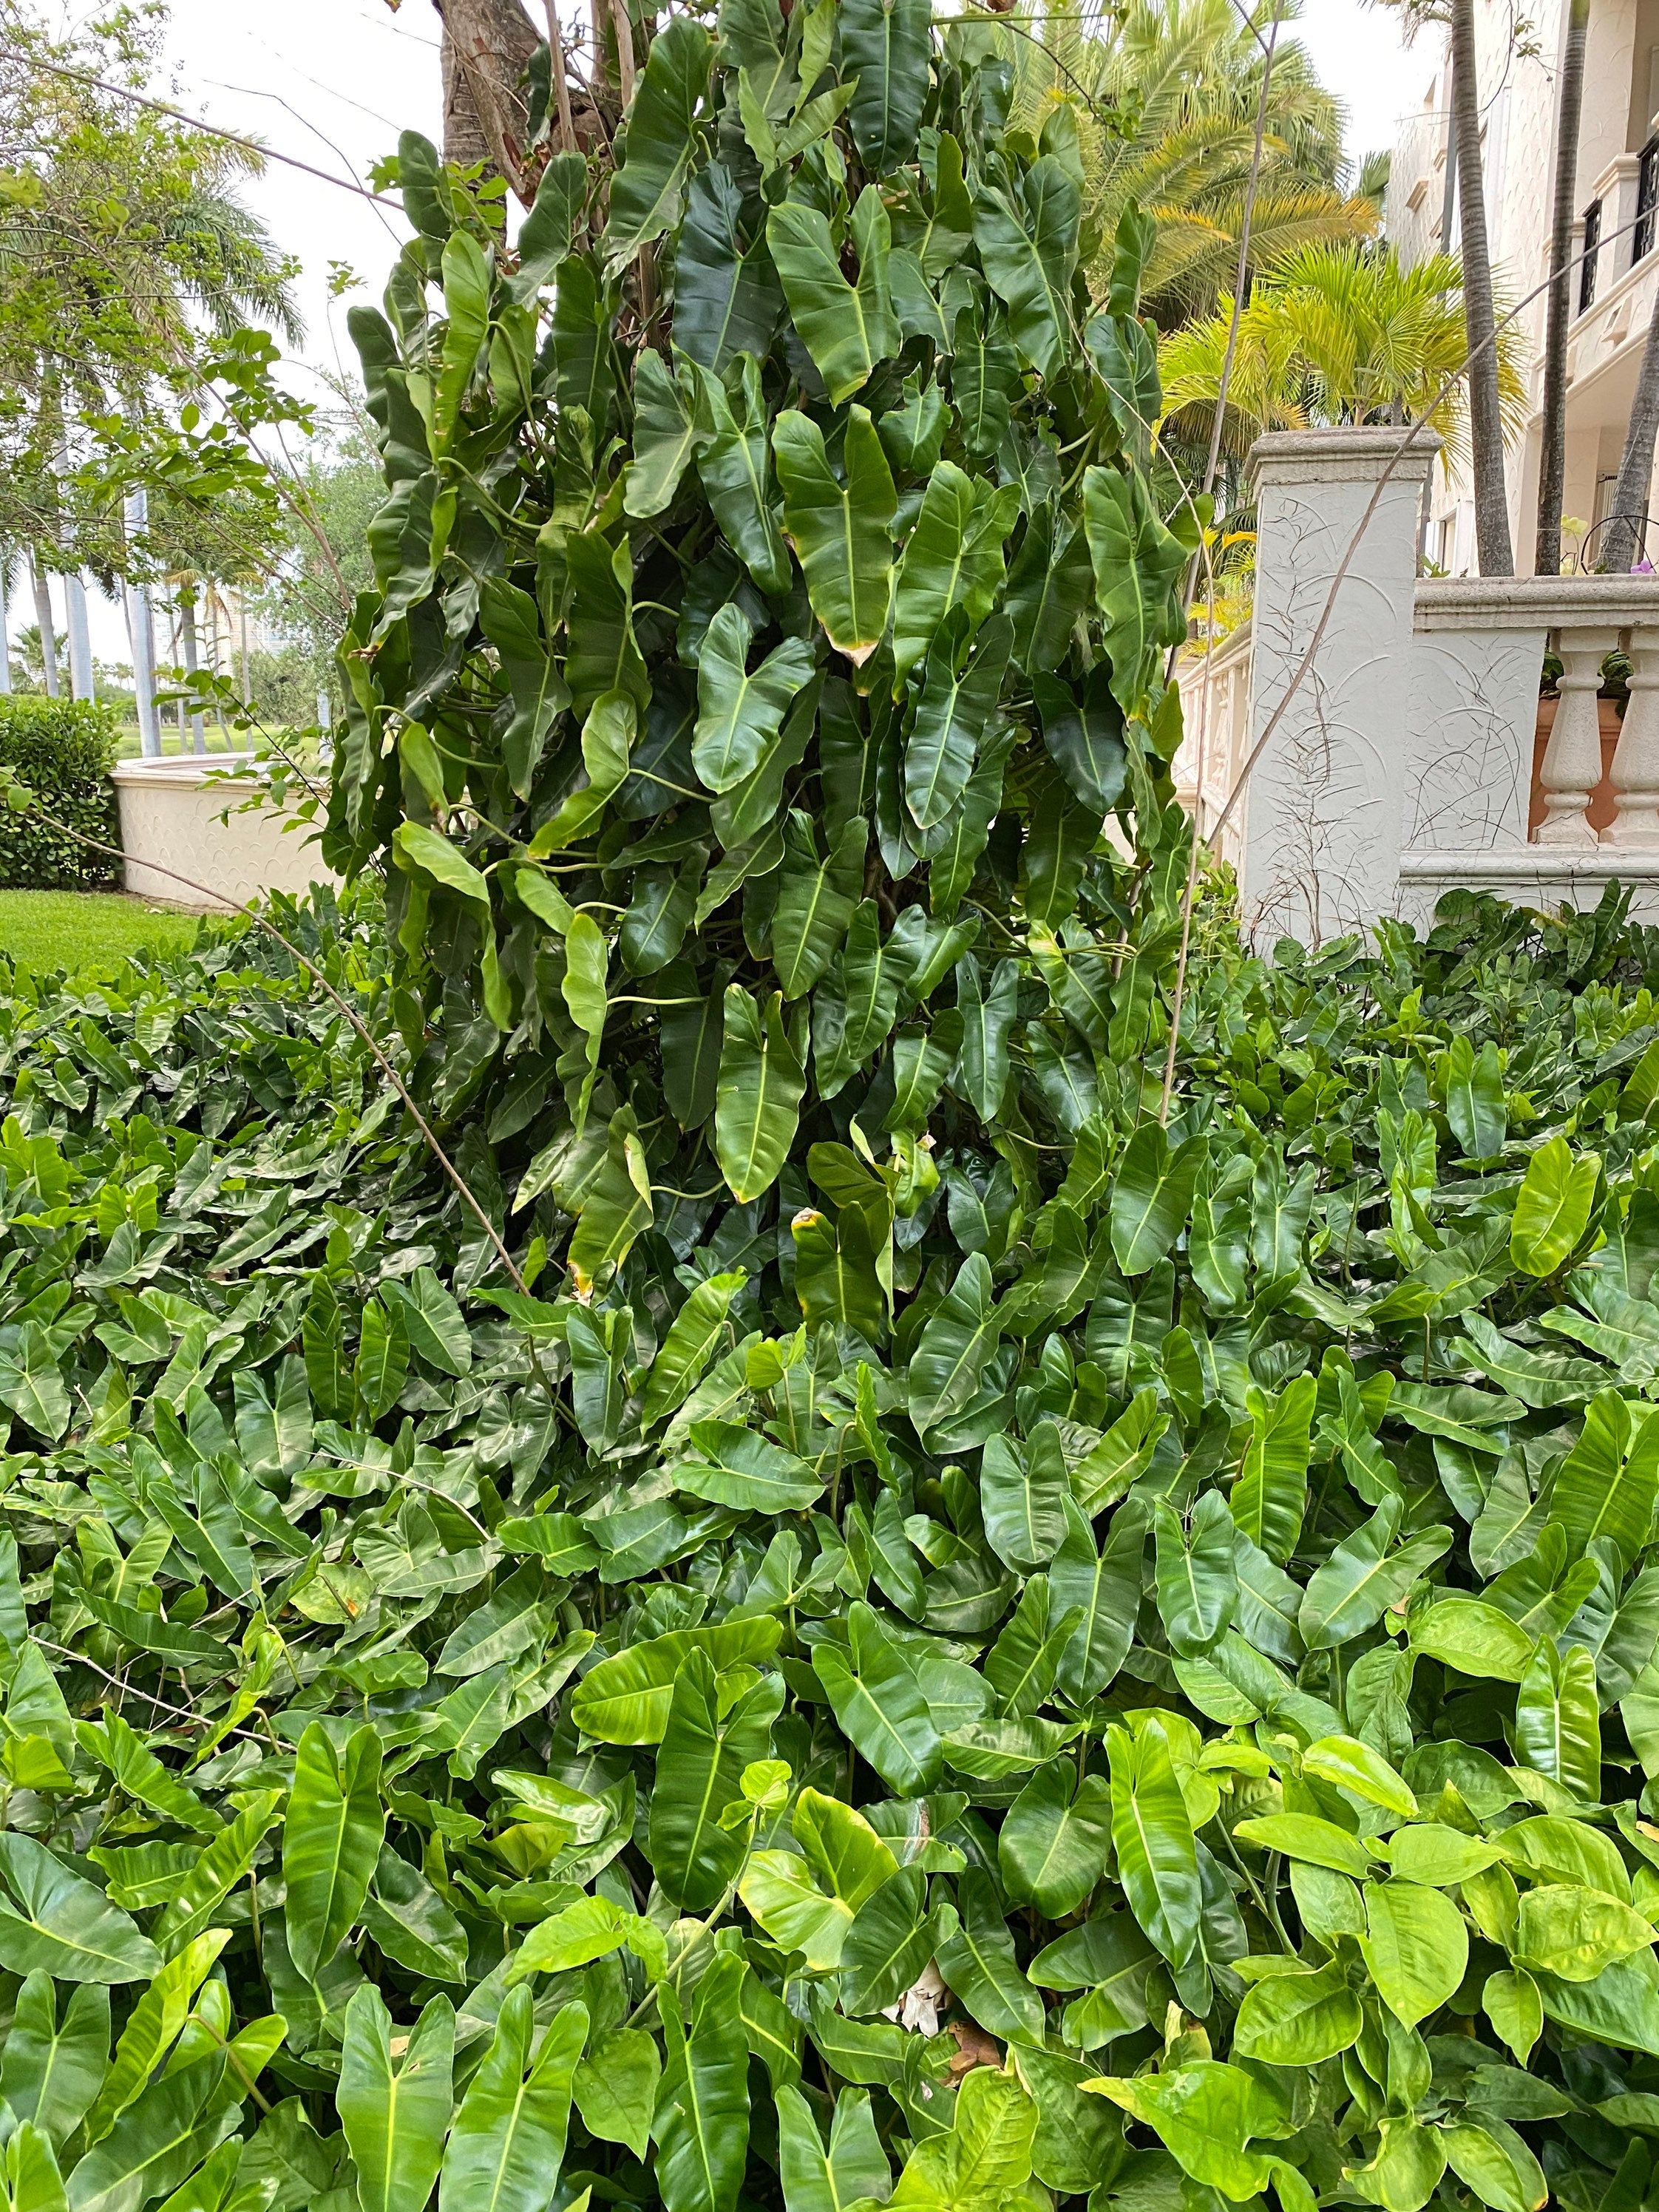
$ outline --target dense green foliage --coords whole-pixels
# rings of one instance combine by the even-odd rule
[[[352,1029],[256,934],[131,969],[116,988],[35,987],[0,1004],[7,1089],[1,1398],[13,1416],[0,1542],[6,1824],[0,1849],[11,2201],[84,2205],[420,2207],[441,2162],[443,2203],[761,2205],[894,2200],[982,2212],[1092,2191],[1099,2212],[1250,2198],[1423,2201],[1517,2207],[1638,2203],[1659,2056],[1654,1842],[1635,1800],[1659,1762],[1651,1522],[1659,1217],[1650,1116],[1659,1089],[1659,965],[1611,916],[1538,927],[1473,902],[1430,942],[1304,963],[1208,963],[1181,1079],[1209,1157],[1153,1188],[1144,1136],[1085,1206],[1110,1258],[1074,1322],[1023,1331],[1039,1214],[951,1158],[914,1236],[935,1278],[986,1267],[1002,1326],[965,1404],[916,1422],[954,1318],[938,1303],[890,1361],[845,1325],[804,1332],[788,1216],[763,1200],[703,1243],[684,1219],[647,1233],[662,1290],[623,1316],[514,1297]],[[371,1022],[386,1005],[383,956],[322,911],[277,918]],[[468,1164],[500,1220],[510,1202],[479,1145]]]
[[[1222,2203],[1618,2212],[1642,2203],[1659,2093],[1659,1564],[1649,1564],[1659,1479],[1659,945],[1605,911],[1550,924],[1464,901],[1434,934],[1260,964],[1207,896],[1164,1092],[1188,842],[1166,778],[1179,704],[1162,683],[1188,537],[1158,517],[1139,469],[1157,376],[1133,295],[1151,232],[1126,213],[1106,309],[1089,312],[1073,118],[1006,131],[1006,33],[859,0],[772,11],[726,0],[719,43],[684,17],[661,29],[611,180],[556,157],[513,257],[420,140],[404,142],[400,182],[419,234],[360,337],[392,489],[343,664],[351,687],[325,849],[386,883],[386,940],[320,905],[277,920],[402,1064],[495,1233],[462,1202],[354,1024],[263,935],[2,1003],[0,1400],[13,1414],[0,1543],[0,1966],[14,2002],[0,2065],[12,2203],[166,2212],[578,2212],[592,2201],[672,2212],[1216,2211]]]
[[[107,854],[96,854],[43,817],[43,811],[83,836],[112,845],[119,844],[115,793],[108,775],[119,744],[116,710],[106,703],[18,694],[0,697],[0,767],[37,794],[41,807],[25,812],[0,809],[0,887],[27,890],[91,889],[118,882],[119,864]]]

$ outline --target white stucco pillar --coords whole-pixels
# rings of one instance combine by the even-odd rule
[[[1255,940],[1265,949],[1282,935],[1316,944],[1355,930],[1396,906],[1411,693],[1418,526],[1423,486],[1441,441],[1425,432],[1402,451],[1404,431],[1388,427],[1267,434],[1252,447],[1249,465],[1258,506],[1249,750],[1260,744],[1310,647],[1312,658],[1246,783],[1240,876],[1242,918]]]

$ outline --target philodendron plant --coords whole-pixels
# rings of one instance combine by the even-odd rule
[[[1261,970],[1200,906],[1183,1034],[1165,1060],[1189,849],[1169,779],[1180,712],[1164,678],[1199,518],[1151,495],[1153,349],[1133,310],[1149,227],[1127,216],[1103,307],[1082,290],[1079,131],[1066,98],[1011,129],[1013,27],[870,0],[726,0],[718,25],[664,23],[611,163],[556,154],[511,252],[483,194],[406,138],[398,177],[415,229],[379,314],[354,317],[391,488],[350,639],[326,852],[343,873],[383,872],[391,968],[323,902],[281,920],[312,968],[209,945],[179,970],[0,1012],[14,1112],[0,1132],[0,1399],[15,1419],[0,1535],[0,2135],[11,2212],[574,2212],[589,2203],[687,2212],[1215,2210],[1224,2203],[1639,2211],[1659,2122],[1658,1768],[1659,1304],[1658,1020],[1612,913],[1550,932],[1479,908],[1436,935]],[[441,1181],[368,1044],[378,1025],[489,1227]]]

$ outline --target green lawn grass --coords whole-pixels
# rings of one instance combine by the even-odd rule
[[[142,948],[183,948],[191,941],[197,927],[194,918],[151,906],[125,895],[52,891],[0,890],[0,951],[12,957],[21,971],[47,975],[62,967],[72,973],[112,974],[125,957]]]
[[[247,741],[223,732],[210,720],[205,723],[204,736],[209,756],[247,750]],[[125,760],[142,757],[141,732],[136,721],[121,725],[118,735],[118,757]],[[185,751],[194,751],[193,742],[185,742],[170,718],[161,729],[161,748],[163,757],[174,757]]]

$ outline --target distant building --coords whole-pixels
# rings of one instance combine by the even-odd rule
[[[1591,568],[1612,503],[1659,270],[1659,0],[1590,0],[1577,176],[1574,253],[1592,252],[1572,278],[1564,515],[1578,525],[1583,536],[1563,544],[1564,567],[1579,556]],[[1558,79],[1568,18],[1567,0],[1532,0],[1519,38],[1514,0],[1475,0],[1486,206],[1495,280],[1511,304],[1547,276],[1553,185]],[[1449,56],[1438,29],[1422,34],[1425,84],[1419,111],[1404,120],[1394,154],[1387,202],[1387,233],[1407,264],[1440,248],[1446,202]],[[1530,410],[1524,436],[1507,454],[1512,539],[1518,574],[1531,573],[1538,490],[1546,301],[1540,295],[1516,319],[1524,337]],[[1432,477],[1425,556],[1450,575],[1476,573],[1473,493],[1466,454]],[[1659,486],[1649,489],[1646,552],[1659,566]]]

